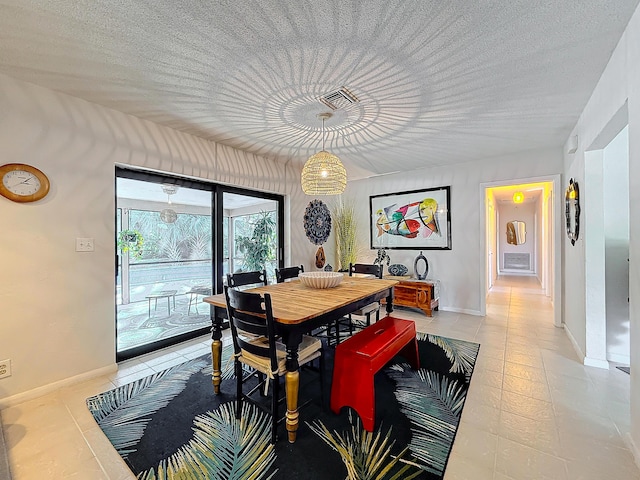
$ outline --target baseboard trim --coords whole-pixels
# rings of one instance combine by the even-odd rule
[[[564,323],[564,329],[573,346],[575,351],[582,362],[585,366],[589,366],[608,370],[610,366],[608,361],[600,359],[596,359],[588,357],[584,354],[573,336],[570,331]]]
[[[444,307],[440,306],[438,311],[446,311],[450,312],[467,314],[475,316],[484,316],[481,312],[476,310],[462,309],[448,307]]]
[[[501,270],[500,270],[499,274],[503,275],[524,276],[536,276],[536,272],[533,270],[519,270],[503,269]]]
[[[635,443],[630,433],[628,433],[623,437],[625,441],[634,458],[635,462],[639,469],[640,469],[640,450],[638,447]]]
[[[8,397],[0,399],[0,409],[10,407],[42,396],[64,387],[70,386],[94,378],[118,372],[118,366],[115,364],[87,372],[55,382],[24,392]]]
[[[581,361],[585,358],[585,354],[582,351],[572,334],[570,330],[565,323],[563,326],[564,330],[570,341],[578,357]]]
[[[481,312],[476,310],[462,309],[447,307],[439,306],[437,311],[433,311],[432,314],[433,316],[437,315],[438,311],[444,311],[456,313],[461,313],[476,316],[485,316]],[[397,305],[394,305],[394,311],[400,310],[404,309],[412,311],[421,311],[417,307],[413,307]],[[384,305],[383,308],[381,315],[385,313],[384,310]],[[426,318],[431,318],[430,316]]]
[[[607,356],[607,360],[611,362],[619,363],[625,365],[630,365],[630,357],[631,356],[627,355],[612,353],[608,353]]]
[[[606,360],[590,358],[591,357],[584,357],[583,363],[585,366],[589,366],[604,369],[609,370],[610,366],[608,361]]]

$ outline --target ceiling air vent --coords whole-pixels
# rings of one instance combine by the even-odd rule
[[[338,90],[330,93],[320,97],[320,103],[321,102],[333,110],[336,110],[341,108],[345,108],[351,105],[359,102],[358,98],[345,87],[342,87]]]

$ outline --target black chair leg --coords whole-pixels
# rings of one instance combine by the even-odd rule
[[[323,411],[325,410],[325,388],[324,384],[325,370],[325,366],[324,353],[322,349],[320,350],[319,365],[319,369],[321,396],[321,403]]]
[[[272,422],[271,443],[275,444],[277,440],[277,429],[279,417],[278,411],[279,389],[280,384],[279,377],[273,378],[272,401],[271,411],[272,415]]]
[[[236,397],[237,401],[236,410],[236,419],[240,419],[241,417],[243,391],[242,393],[243,375],[243,371],[242,366],[240,362],[236,360],[235,363],[235,373],[237,381],[236,382]]]
[[[263,373],[259,372],[257,372],[258,381],[259,385],[263,385],[265,382],[265,376]],[[259,393],[261,397],[266,397],[265,388],[260,388]]]

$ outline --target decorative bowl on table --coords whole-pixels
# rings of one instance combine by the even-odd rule
[[[298,277],[303,285],[313,288],[323,289],[336,287],[343,280],[344,276],[341,272],[321,271],[315,271],[313,272],[301,272]]]

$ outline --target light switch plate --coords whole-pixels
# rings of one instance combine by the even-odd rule
[[[76,251],[79,252],[90,252],[94,251],[94,239],[92,238],[76,238]]]

